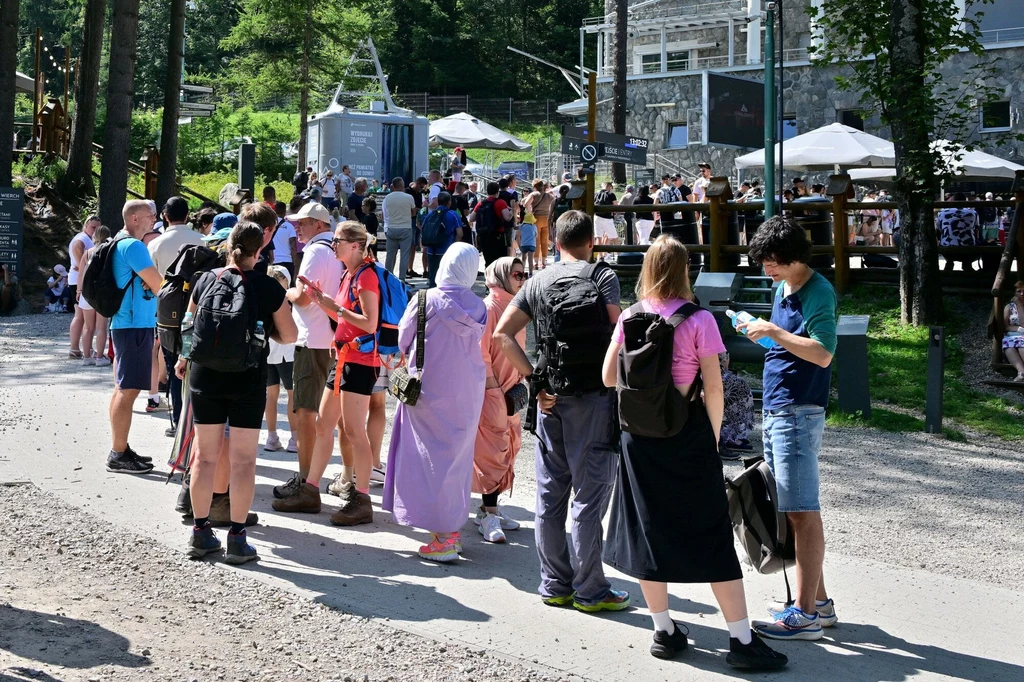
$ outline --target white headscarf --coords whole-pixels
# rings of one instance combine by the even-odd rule
[[[439,264],[436,282],[439,287],[444,286],[470,288],[476,282],[479,265],[479,253],[475,247],[464,242],[456,242],[449,247],[443,256]]]

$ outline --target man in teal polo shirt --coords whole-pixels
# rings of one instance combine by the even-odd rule
[[[812,248],[804,229],[788,218],[777,216],[763,223],[750,243],[749,257],[780,285],[776,291],[770,322],[757,319],[738,325],[753,342],[766,337],[775,343],[766,353],[763,377],[763,441],[765,458],[776,480],[780,511],[785,512],[794,532],[796,551],[796,603],[769,607],[772,620],[753,624],[761,636],[777,639],[821,639],[823,627],[832,627],[837,621],[833,601],[827,597],[822,571],[825,543],[820,511],[818,462],[829,395],[832,359],[837,345],[836,325],[837,297],[831,284],[808,266]]]

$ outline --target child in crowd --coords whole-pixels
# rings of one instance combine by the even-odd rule
[[[264,447],[264,451],[279,451],[285,449],[289,452],[297,452],[297,443],[296,439],[297,427],[296,419],[292,406],[293,390],[292,373],[295,343],[281,344],[271,338],[269,342],[270,349],[267,364],[267,390],[265,414],[268,434]],[[277,432],[278,404],[280,388],[283,385],[287,394],[287,414],[290,436],[287,447],[282,445]],[[288,271],[280,266],[270,266],[268,272],[286,291],[290,285],[290,277]]]
[[[537,237],[538,231],[537,232],[536,217],[531,213],[527,213],[520,227],[519,242],[520,250],[527,265],[528,271],[528,275],[532,276],[534,272]]]
[[[753,426],[753,410],[754,406],[752,391],[743,378],[729,370],[730,358],[728,352],[723,352],[718,355],[722,375],[725,398],[725,404],[721,430],[719,450],[722,459],[735,460],[740,458],[731,451],[749,452],[753,449],[749,441],[749,433]]]
[[[61,263],[54,267],[52,275],[48,278],[47,282],[48,288],[44,292],[44,297],[47,304],[45,308],[45,312],[67,312],[70,299],[70,291],[67,285],[67,269]]]
[[[376,214],[377,204],[373,198],[368,197],[362,201],[362,210],[364,214],[361,222],[365,227],[368,234],[373,235],[376,239],[379,229],[379,220]],[[370,249],[376,261],[378,245],[376,240]]]

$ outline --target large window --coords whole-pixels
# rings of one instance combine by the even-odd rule
[[[1007,101],[999,101],[997,102],[989,102],[981,104],[981,130],[987,132],[998,132],[1009,131],[1011,128],[1011,122],[1010,103]]]
[[[862,131],[864,130],[864,120],[862,111],[852,110],[845,110],[837,112],[837,121],[846,126]]]
[[[670,51],[666,53],[667,61],[667,71],[672,72],[685,71],[689,69],[689,50],[682,51]],[[641,63],[641,71],[645,74],[657,73],[661,72],[661,55],[658,51],[657,53],[644,54],[640,55]]]
[[[680,122],[670,122],[667,125],[664,147],[668,149],[675,148],[683,148],[687,146],[688,142],[688,127],[686,123]]]

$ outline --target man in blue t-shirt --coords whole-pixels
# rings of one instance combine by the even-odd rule
[[[436,278],[439,265],[444,253],[454,242],[462,240],[462,222],[458,212],[450,209],[452,196],[446,191],[440,191],[436,198],[438,206],[434,210],[442,213],[442,218],[445,229],[446,239],[443,245],[437,246],[425,246],[428,264],[428,281],[431,288],[436,286]]]
[[[773,620],[754,623],[754,629],[765,638],[820,640],[823,627],[832,627],[837,621],[833,600],[827,597],[822,571],[825,543],[820,511],[818,462],[829,395],[832,359],[837,345],[836,324],[837,299],[831,284],[807,265],[811,256],[811,244],[804,229],[787,217],[777,216],[763,223],[751,242],[749,256],[779,285],[774,299],[771,321],[753,320],[738,326],[753,341],[767,337],[776,343],[766,353],[763,377],[763,441],[765,458],[776,480],[780,512],[785,512],[794,532],[796,551],[797,579],[795,604],[769,607]]]
[[[132,420],[133,406],[139,392],[150,388],[157,302],[156,296],[162,281],[146,246],[140,239],[152,229],[157,217],[150,202],[142,200],[133,200],[126,203],[123,210],[124,229],[115,240],[115,251],[113,255],[113,268],[116,284],[125,291],[120,310],[111,318],[110,327],[115,353],[115,387],[109,409],[112,439],[112,446],[107,462],[107,470],[116,473],[144,474],[154,469],[150,457],[142,457],[129,447],[128,438]]]

